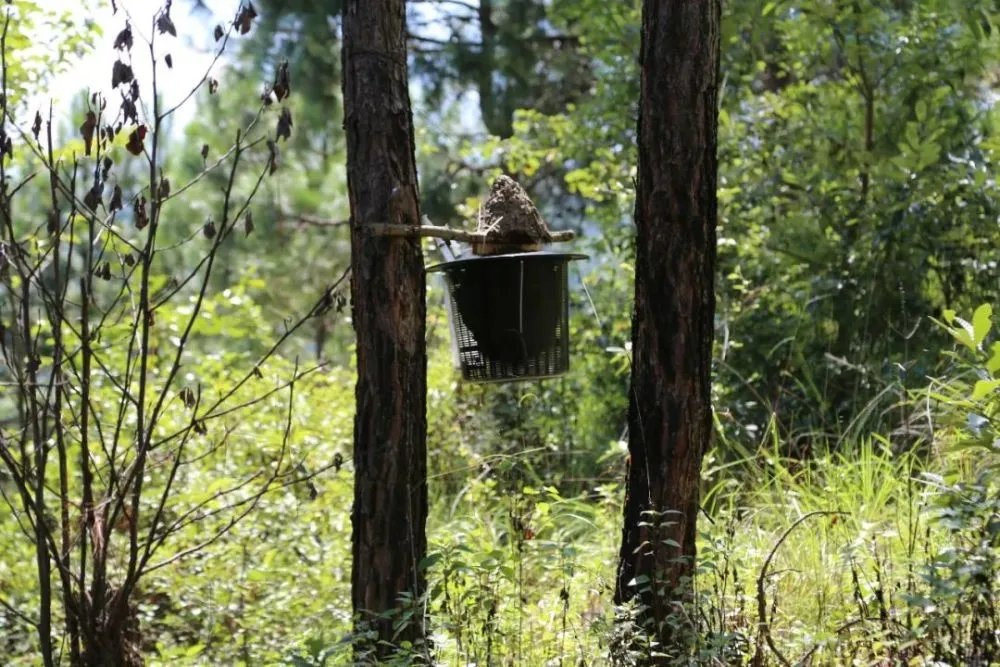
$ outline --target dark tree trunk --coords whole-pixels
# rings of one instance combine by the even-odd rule
[[[391,652],[386,645],[423,639],[423,613],[413,613],[404,629],[397,633],[384,612],[404,607],[401,595],[419,601],[424,591],[424,578],[418,567],[426,552],[425,524],[427,512],[426,461],[426,412],[425,280],[420,240],[373,236],[368,230],[369,223],[386,222],[419,225],[419,209],[411,109],[409,100],[405,24],[405,0],[349,0],[344,4],[343,83],[352,244],[352,315],[357,338],[357,373],[354,443],[355,493],[352,515],[353,531],[352,599],[357,621],[378,632],[377,642],[358,648],[358,657],[373,661]]]
[[[675,603],[689,599],[693,574],[701,460],[712,435],[711,400],[711,367],[714,330],[717,199],[717,96],[719,52],[720,0],[646,0],[643,7],[642,28],[638,177],[636,209],[637,240],[633,329],[633,362],[629,414],[630,461],[616,597],[618,603],[638,597],[646,609],[643,618],[667,648],[681,640],[667,618],[676,608]],[[629,585],[638,576],[639,585]]]

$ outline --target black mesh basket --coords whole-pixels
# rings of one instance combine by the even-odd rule
[[[427,271],[443,271],[447,288],[447,303],[455,362],[466,380],[477,382],[513,381],[555,377],[565,373],[569,366],[568,306],[568,261],[586,259],[585,255],[549,252],[532,252],[513,254],[462,258],[431,267]]]

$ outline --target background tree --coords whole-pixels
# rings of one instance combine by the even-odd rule
[[[638,597],[642,605],[641,616],[665,650],[673,652],[683,643],[688,611],[677,607],[692,600],[701,462],[712,435],[711,376],[715,307],[716,205],[719,44],[721,8],[718,0],[645,2],[642,16],[641,85],[638,131],[638,184],[636,196],[636,248],[632,378],[629,409],[629,469],[616,597],[619,602]]]
[[[426,553],[425,524],[428,510],[426,464],[426,418],[425,279],[420,241],[373,236],[367,225],[387,221],[398,224],[420,225],[419,197],[414,150],[413,124],[409,100],[405,29],[405,0],[349,0],[344,6],[343,85],[352,243],[352,317],[357,337],[357,381],[354,443],[355,499],[352,512],[353,532],[352,600],[360,628],[373,627],[376,640],[363,642],[355,649],[364,660],[386,656],[399,642],[420,642],[424,632],[422,611],[425,577],[420,565]],[[403,618],[391,613],[404,607],[404,598],[418,607]]]

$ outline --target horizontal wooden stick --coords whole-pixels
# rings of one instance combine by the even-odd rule
[[[375,235],[409,238],[432,238],[476,244],[493,243],[503,243],[502,238],[483,232],[474,232],[435,225],[424,215],[422,226],[417,226],[387,223],[371,223],[364,226]],[[349,225],[349,221],[326,219],[315,216],[302,214],[282,217],[281,221],[321,227],[336,227]],[[573,230],[562,230],[560,231],[550,231],[551,241],[555,243],[572,241],[577,236]]]
[[[365,226],[375,235],[411,238],[438,238],[451,241],[458,241],[477,244],[492,242],[503,243],[502,239],[496,234],[491,234],[484,232],[472,232],[450,228],[425,224],[420,226],[385,223],[372,223]],[[575,232],[571,230],[549,231],[552,242],[567,242],[575,239]]]

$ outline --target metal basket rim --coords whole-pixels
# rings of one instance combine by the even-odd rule
[[[530,252],[479,256],[467,256],[429,266],[424,269],[427,273],[442,271],[452,268],[469,264],[520,258],[537,258],[541,259],[569,261],[589,259],[588,255],[577,253],[569,253],[550,251]]]

